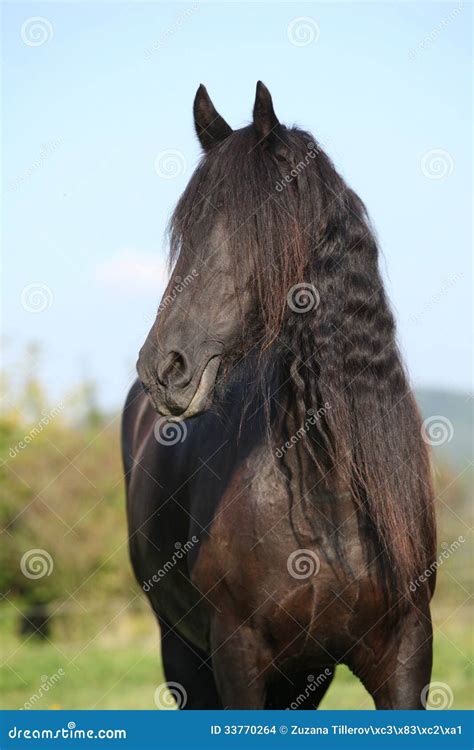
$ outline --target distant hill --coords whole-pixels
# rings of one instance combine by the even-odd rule
[[[431,436],[433,444],[432,450],[435,458],[447,463],[454,468],[459,469],[464,468],[468,462],[473,460],[473,414],[474,400],[471,394],[435,389],[422,388],[416,390],[416,397],[426,424],[427,433]]]

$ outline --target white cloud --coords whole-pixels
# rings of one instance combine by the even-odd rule
[[[125,249],[117,252],[113,256],[96,266],[95,273],[95,279],[102,285],[123,290],[135,291],[140,290],[150,290],[156,292],[163,291],[166,285],[167,277],[166,260],[158,254],[147,254],[140,251]]]

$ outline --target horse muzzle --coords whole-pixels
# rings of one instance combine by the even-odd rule
[[[160,364],[157,368],[151,367],[144,356],[140,353],[137,368],[139,378],[154,407],[157,412],[171,421],[176,420],[183,420],[200,414],[208,410],[212,403],[216,380],[221,358],[220,353],[207,354],[199,367],[191,367],[189,359],[172,351]]]

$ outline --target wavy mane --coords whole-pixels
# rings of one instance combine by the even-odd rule
[[[421,420],[397,347],[394,320],[379,271],[377,243],[363,203],[346,184],[309,132],[282,128],[275,146],[260,143],[252,126],[237,131],[209,152],[197,169],[176,208],[170,226],[171,262],[180,274],[205,245],[204,241],[217,215],[224,217],[235,268],[236,294],[241,295],[243,279],[251,277],[255,313],[243,320],[241,350],[234,353],[235,360],[256,349],[268,366],[279,366],[291,385],[291,408],[301,424],[308,410],[329,402],[331,408],[305,438],[306,449],[330,488],[351,492],[361,513],[371,524],[387,568],[399,593],[409,595],[409,585],[430,563],[435,549],[435,525],[429,459],[421,434]],[[299,313],[287,302],[293,292],[315,300],[306,313]],[[270,379],[264,366],[262,379]],[[292,290],[295,285],[304,285],[301,291]]]

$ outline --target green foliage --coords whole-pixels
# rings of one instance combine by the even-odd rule
[[[68,600],[71,596],[79,601],[94,597],[99,590],[103,595],[119,594],[133,586],[128,562],[124,512],[123,483],[119,446],[119,417],[108,418],[97,408],[91,386],[87,386],[64,403],[49,404],[41,387],[34,379],[29,379],[16,406],[7,408],[0,419],[0,521],[3,529],[0,550],[0,590],[29,605],[48,604]],[[36,578],[32,550],[38,550],[36,565],[44,564],[48,574]]]

